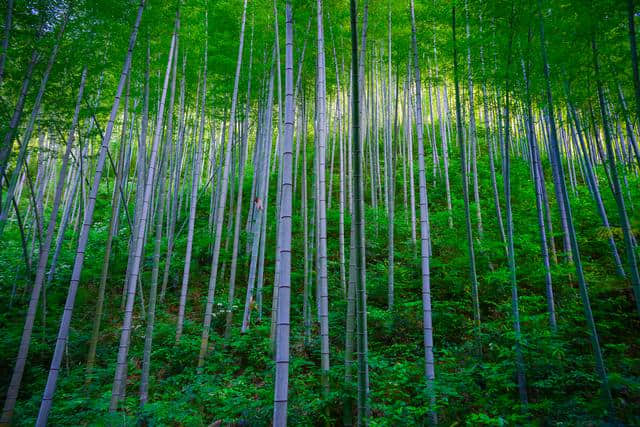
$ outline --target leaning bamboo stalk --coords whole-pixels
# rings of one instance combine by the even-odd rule
[[[109,121],[104,135],[96,164],[95,173],[88,204],[86,205],[81,233],[79,237],[75,260],[67,298],[59,330],[55,348],[36,424],[39,427],[44,427],[47,423],[54,395],[63,354],[68,338],[72,313],[78,288],[90,230],[93,219],[94,210],[100,182],[102,175],[107,152],[113,130],[114,124],[126,78],[131,65],[132,55],[144,6],[144,0],[142,0],[139,6],[136,19],[129,42],[128,49],[110,115]]]
[[[143,201],[140,216],[140,220],[135,231],[135,252],[130,271],[127,271],[127,295],[115,372],[110,405],[110,412],[116,411],[119,402],[123,397],[125,388],[127,361],[132,326],[136,289],[141,267],[141,260],[144,247],[146,226],[148,219],[149,208],[154,186],[154,179],[158,165],[157,159],[163,125],[165,102],[176,40],[176,31],[174,27],[164,79],[163,86],[153,139],[148,169],[145,180]]]
[[[52,241],[63,189],[66,179],[69,158],[72,148],[86,79],[87,67],[85,66],[82,73],[75,110],[59,174],[45,240],[40,249],[38,267],[27,312],[18,354],[7,393],[0,423],[4,425],[10,423],[18,395],[29,349],[38,303],[45,277],[45,273]]]

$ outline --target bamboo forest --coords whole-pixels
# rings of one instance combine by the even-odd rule
[[[636,28],[640,23],[640,0],[0,0],[0,426],[640,426],[640,76]]]

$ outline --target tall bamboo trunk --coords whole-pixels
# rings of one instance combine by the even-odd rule
[[[505,200],[505,210],[508,266],[510,275],[512,319],[515,336],[515,358],[517,383],[522,413],[528,412],[528,398],[525,366],[522,351],[522,343],[517,277],[514,242],[513,221],[511,199],[511,144],[510,101],[511,89],[510,70],[512,59],[513,30],[514,10],[512,5],[510,21],[505,89],[504,124],[504,141],[502,152],[503,185]],[[454,23],[455,21],[455,10],[454,12]]]
[[[547,308],[549,319],[550,329],[555,333],[557,329],[556,313],[555,308],[550,265],[550,261],[544,217],[542,194],[541,185],[542,187],[541,172],[541,163],[539,150],[535,138],[535,132],[533,126],[533,117],[530,93],[530,86],[527,69],[524,60],[522,60],[522,69],[525,86],[526,108],[526,135],[529,146],[529,150],[531,159],[530,161],[536,200],[536,209],[538,225],[540,236],[540,243],[545,273],[545,280],[547,303]]]
[[[244,37],[246,18],[247,0],[244,0],[243,11],[240,32],[240,37],[236,67],[229,126],[229,133],[225,153],[224,167],[221,178],[221,189],[218,206],[216,212],[216,224],[215,239],[208,290],[203,326],[200,351],[198,359],[198,368],[203,366],[208,347],[211,320],[217,279],[218,265],[222,235],[222,230],[224,219],[224,214],[228,189],[233,137],[235,129],[236,109],[237,104],[238,90],[243,51]]]
[[[476,210],[476,218],[479,238],[482,239],[483,235],[483,228],[480,197],[479,190],[479,182],[477,166],[477,139],[474,97],[474,89],[472,73],[471,47],[470,40],[469,13],[468,0],[465,3],[466,26],[467,52],[468,84],[469,112],[469,142],[471,154],[471,168],[473,175],[473,185],[474,199]]]
[[[322,387],[325,400],[328,396],[329,390],[329,330],[328,317],[329,313],[328,300],[327,244],[326,192],[326,145],[327,135],[326,80],[322,0],[317,0],[317,88],[317,126],[316,130],[317,150],[318,201],[317,205],[318,231],[318,238],[317,245],[319,266],[318,273],[320,301],[319,309],[321,356]]]
[[[174,155],[174,169],[172,173],[172,187],[170,190],[172,194],[170,206],[170,211],[168,215],[167,246],[167,251],[160,295],[160,303],[164,302],[169,279],[169,275],[174,244],[176,222],[178,215],[178,204],[180,184],[180,179],[182,167],[182,160],[184,149],[183,145],[185,130],[185,111],[184,107],[185,95],[186,55],[183,56],[182,75],[180,86],[180,97],[178,133],[176,151]]]
[[[140,404],[143,408],[148,400],[149,378],[151,359],[151,353],[155,319],[157,292],[163,224],[166,192],[164,191],[166,179],[165,174],[165,167],[168,163],[167,155],[169,154],[172,143],[172,122],[177,68],[176,64],[178,57],[178,36],[180,27],[179,10],[176,14],[174,34],[174,50],[169,54],[173,56],[166,71],[172,70],[171,92],[168,113],[167,133],[159,164],[156,182],[160,180],[157,194],[159,212],[155,219],[156,223],[152,271],[151,280],[143,354],[142,370],[140,382]],[[159,107],[158,120],[162,119]],[[156,127],[156,132],[160,133],[160,128]]]
[[[176,29],[174,28],[168,57],[168,61],[165,73],[161,98],[156,120],[156,124],[147,171],[144,188],[142,208],[140,214],[140,220],[135,231],[134,256],[130,271],[127,271],[127,296],[115,372],[110,405],[110,412],[116,411],[119,402],[124,396],[126,385],[127,358],[133,321],[133,311],[145,240],[145,234],[149,213],[150,202],[155,183],[159,144],[162,136],[165,102],[176,40]]]
[[[423,320],[423,346],[425,361],[425,375],[427,395],[430,401],[429,416],[432,423],[437,424],[437,415],[435,409],[435,376],[433,348],[433,335],[430,280],[430,231],[429,214],[424,155],[424,146],[422,108],[422,93],[416,30],[414,6],[415,1],[411,0],[410,6],[412,34],[411,38],[413,54],[414,80],[416,95],[416,104],[415,113],[418,150],[418,170],[420,217],[420,237],[421,261]],[[446,151],[444,156],[446,158]]]
[[[251,73],[253,58],[253,30],[254,26],[252,21],[252,25],[250,49],[246,104],[245,109],[245,117],[243,123],[244,130],[241,145],[241,151],[239,175],[239,186],[236,205],[233,242],[232,257],[230,272],[228,300],[224,334],[225,342],[228,342],[231,332],[233,309],[233,304],[235,296],[235,287],[238,252],[239,248],[239,238],[242,213],[242,204],[244,184],[244,178],[248,153],[248,135],[249,115],[251,107]],[[255,179],[256,173],[255,167],[253,171]]]
[[[193,247],[193,239],[195,231],[195,225],[196,211],[198,199],[197,195],[199,186],[203,147],[205,110],[206,100],[207,72],[207,48],[208,44],[205,40],[204,61],[204,70],[202,83],[203,87],[202,91],[199,114],[200,120],[197,145],[194,164],[192,172],[192,176],[189,217],[188,216],[187,242],[179,303],[179,308],[176,331],[176,342],[180,341],[183,329],[190,275],[191,262]]]
[[[288,382],[290,314],[291,280],[291,244],[292,190],[294,112],[293,97],[293,22],[291,1],[287,0],[285,10],[286,18],[285,31],[286,35],[285,44],[285,106],[284,135],[282,147],[282,171],[280,217],[280,222],[278,239],[280,243],[280,268],[278,298],[278,308],[276,340],[276,363],[274,401],[273,426],[278,427],[287,426]],[[317,12],[321,14],[321,9]]]
[[[457,136],[460,152],[460,162],[466,225],[467,242],[467,246],[469,257],[469,271],[471,283],[474,323],[478,349],[478,356],[481,357],[482,352],[480,311],[476,265],[469,199],[469,185],[467,171],[466,149],[464,142],[462,117],[459,84],[456,39],[455,16],[455,6],[453,12],[452,32],[453,36],[454,83],[456,112]],[[473,100],[471,79],[469,76],[470,98],[470,139],[469,144],[473,145],[475,136],[475,120],[473,116]],[[467,19],[467,32],[468,30],[468,17]],[[473,178],[477,180],[477,176]]]
[[[385,144],[387,155],[386,171],[387,173],[387,203],[388,225],[388,266],[387,289],[388,294],[387,299],[388,309],[393,312],[394,306],[394,261],[394,244],[395,192],[395,166],[393,158],[393,140],[391,124],[392,82],[391,57],[392,56],[391,31],[391,15],[390,2],[388,2],[388,70],[388,75],[386,97],[386,118],[385,122],[386,132]]]

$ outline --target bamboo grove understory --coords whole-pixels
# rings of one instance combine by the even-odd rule
[[[640,79],[635,28],[640,10],[635,0],[489,0],[221,0],[114,0],[6,0],[0,54],[0,318],[4,334],[0,344],[3,406],[0,425],[526,425],[634,425],[640,422],[640,249]]]

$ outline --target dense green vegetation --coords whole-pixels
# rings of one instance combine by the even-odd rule
[[[5,401],[1,425],[434,425],[640,425],[640,285],[638,278],[640,223],[640,86],[632,25],[637,22],[635,1],[591,1],[363,0],[350,4],[333,0],[116,1],[12,0],[4,8],[0,78],[0,328],[0,393]]]

